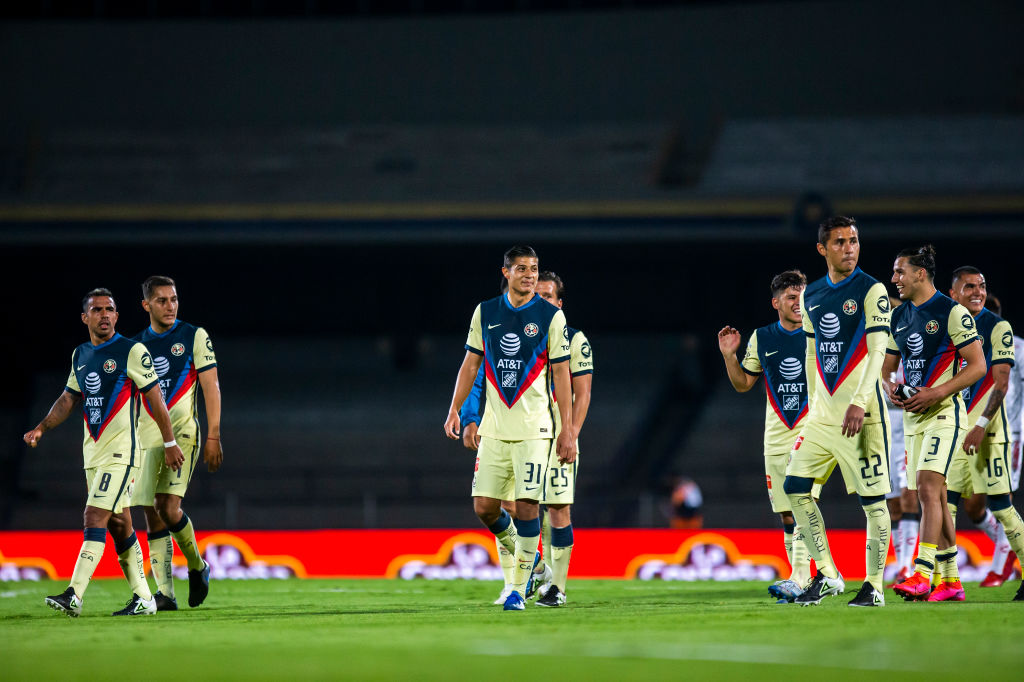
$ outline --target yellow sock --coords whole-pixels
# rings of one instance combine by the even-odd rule
[[[143,599],[148,600],[153,598],[145,574],[143,552],[134,531],[130,537],[119,545],[121,550],[118,554],[118,559],[123,573],[133,592]]]
[[[495,538],[495,542],[499,556],[499,560],[505,584],[508,585],[513,582],[513,574],[515,563],[515,558],[514,554],[508,551],[499,539]]]
[[[84,532],[84,540],[75,565],[70,585],[81,600],[95,570],[104,552],[106,533],[105,529],[99,528],[86,528]]]
[[[517,531],[515,525],[507,511],[502,509],[501,514],[496,522],[487,527],[494,534],[497,541],[503,547],[510,553],[514,555],[515,551],[517,536]]]
[[[571,524],[562,528],[551,528],[551,566],[553,575],[552,582],[562,593],[566,593],[568,569],[574,541],[573,528]]]
[[[540,539],[539,534],[527,537],[520,534],[517,540],[512,584],[515,591],[519,592],[521,596],[525,598],[526,585],[533,570],[535,557]]]
[[[201,556],[196,540],[192,523],[187,514],[183,513],[179,522],[169,529],[182,553],[186,559],[189,570],[201,570],[205,567],[205,563]]]
[[[546,508],[542,507],[540,512],[541,526],[541,543],[542,559],[546,558],[552,547],[551,540],[551,533],[550,514]]]
[[[834,564],[830,550],[820,510],[809,493],[791,495],[790,498],[797,523],[803,530],[804,543],[809,553],[815,560],[819,571],[829,578],[836,578],[840,576]]]
[[[957,546],[938,550],[935,557],[941,577],[942,582],[954,582],[959,581],[959,577],[957,561]]]
[[[883,578],[885,565],[888,552],[891,532],[891,519],[886,502],[883,500],[864,507],[867,520],[866,534],[867,538],[865,558],[866,564],[866,580],[879,592],[884,592],[884,582]]]
[[[803,529],[798,525],[795,529],[793,534],[791,559],[790,559],[792,570],[791,579],[798,583],[802,588],[806,588],[811,579],[810,568],[810,556],[804,541]]]
[[[148,546],[151,567],[157,591],[170,598],[175,598],[172,561],[173,553],[173,544],[169,531],[165,530],[148,534]]]
[[[1018,511],[1011,505],[999,510],[991,510],[1003,527],[1012,550],[1014,551],[1024,568],[1024,523]],[[990,509],[992,501],[990,499]]]
[[[915,560],[915,572],[919,573],[931,580],[935,567],[935,558],[937,549],[937,545],[921,541],[919,544],[917,557]]]

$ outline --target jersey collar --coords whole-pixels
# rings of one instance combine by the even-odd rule
[[[156,338],[160,338],[165,336],[173,332],[177,327],[180,323],[180,319],[176,319],[173,325],[166,332],[162,333],[158,333],[152,328],[152,324],[148,329],[149,333]]]
[[[800,327],[792,331],[787,330],[782,324],[781,321],[777,321],[776,324],[780,332],[784,334],[792,336],[797,334],[804,330]]]
[[[936,290],[935,294],[922,304],[919,306],[915,305],[912,301],[909,302],[911,306],[914,310],[919,310],[927,306],[934,301],[937,297],[941,295],[940,291]]]
[[[533,305],[540,297],[536,294],[526,303],[519,307],[514,307],[511,303],[507,292],[502,295],[502,299],[508,309],[515,311],[525,310],[527,308]]]
[[[845,286],[859,275],[862,272],[858,265],[850,275],[842,280],[838,283],[833,283],[828,272],[825,276],[826,281],[831,288],[837,289]]]
[[[109,345],[122,338],[119,333],[115,332],[115,334],[107,341],[103,343],[98,345],[92,346],[93,349],[96,350],[103,348]]]

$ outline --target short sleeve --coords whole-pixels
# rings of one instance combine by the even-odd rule
[[[888,337],[887,345],[886,350],[887,354],[890,354],[899,356],[902,354],[896,342],[895,336],[890,333]]]
[[[484,355],[484,347],[482,333],[481,306],[477,305],[472,316],[465,345],[465,349],[480,355]]]
[[[196,331],[193,348],[193,360],[195,369],[199,372],[215,368],[217,364],[216,356],[211,339],[205,329],[200,327]]]
[[[130,379],[134,382],[141,392],[146,392],[156,384],[158,379],[152,357],[147,348],[141,343],[135,343],[129,352],[127,366],[127,373]]]
[[[759,359],[757,344],[757,331],[751,334],[747,346],[746,351],[741,364],[742,369],[747,373],[753,375],[758,376],[764,372]]]
[[[1001,320],[993,329],[990,340],[992,351],[991,364],[1010,364],[1012,367],[1015,363],[1015,353],[1013,332],[1009,322],[1005,320]]]
[[[579,376],[585,374],[593,373],[593,358],[591,346],[583,332],[579,331],[573,337],[570,344],[570,372],[571,376]]]
[[[800,293],[800,306],[802,321],[802,327],[806,335],[813,337],[815,332],[812,322],[806,308],[805,301],[805,289]]]
[[[955,347],[959,349],[973,342],[980,340],[976,328],[976,323],[973,317],[965,307],[957,303],[950,311],[947,323],[947,327],[948,335]]]
[[[564,314],[561,310],[557,310],[549,325],[548,334],[548,351],[549,363],[558,363],[568,360],[570,356],[570,347],[567,327]]]
[[[881,282],[877,282],[869,288],[864,300],[863,305],[866,333],[879,332],[889,333],[892,309],[887,289]]]
[[[75,395],[81,395],[81,389],[78,383],[74,370],[75,359],[75,355],[73,352],[72,359],[72,366],[66,383],[65,390]]]

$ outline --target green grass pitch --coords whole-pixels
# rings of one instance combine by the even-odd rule
[[[306,679],[435,680],[470,679],[560,680],[689,679],[741,680],[950,679],[1021,680],[1024,676],[1024,603],[1011,601],[1018,583],[986,590],[967,584],[967,603],[905,603],[889,594],[884,609],[854,609],[845,605],[856,588],[815,608],[773,604],[763,585],[752,583],[682,583],[578,580],[570,583],[570,604],[557,610],[529,605],[525,612],[505,612],[490,603],[501,589],[497,583],[357,580],[214,581],[208,602],[196,610],[186,608],[187,583],[177,587],[183,610],[149,617],[113,618],[107,614],[122,606],[128,595],[124,581],[96,580],[87,591],[84,616],[74,620],[44,607],[43,596],[62,591],[63,583],[0,583],[0,676],[4,680],[200,679],[297,681]]]

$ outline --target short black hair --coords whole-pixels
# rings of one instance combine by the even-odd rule
[[[537,254],[531,246],[516,245],[507,250],[504,255],[503,268],[510,269],[515,260],[522,257],[538,258]]]
[[[961,266],[953,270],[951,284],[951,288],[955,286],[957,281],[964,275],[971,274],[976,275],[980,275],[984,274],[977,268],[969,265]]]
[[[556,299],[563,299],[565,287],[561,278],[554,271],[542,271],[538,277],[538,282],[546,281],[555,283],[555,293]]]
[[[818,243],[826,245],[832,231],[836,229],[848,227],[857,227],[855,218],[842,216],[833,216],[820,224],[818,231]]]
[[[916,267],[925,269],[929,275],[930,279],[934,280],[936,269],[936,250],[932,245],[928,244],[920,247],[904,249],[898,253],[897,258],[906,258],[909,264]]]
[[[176,287],[176,283],[172,278],[164,276],[154,275],[146,279],[142,284],[142,291],[144,299],[148,300],[152,297],[153,291],[156,287],[167,286]]]
[[[116,301],[114,301],[112,292],[106,288],[99,287],[93,289],[86,294],[82,300],[82,305],[83,313],[88,311],[89,302],[90,298],[103,296],[110,297],[114,304],[115,312],[116,310]]]
[[[770,287],[773,298],[777,298],[787,289],[791,287],[805,287],[807,283],[806,277],[800,270],[794,269],[785,271],[776,275],[771,282]]]

